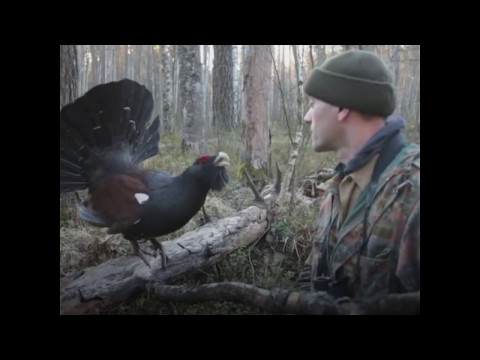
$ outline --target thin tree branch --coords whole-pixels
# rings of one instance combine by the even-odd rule
[[[271,48],[269,46],[269,51],[271,56],[273,60],[273,64],[276,76],[277,76],[279,88],[282,99],[282,103],[286,121],[286,123],[290,140],[290,143],[293,144],[293,139],[288,119],[287,110],[286,111],[285,100],[283,90],[281,84],[280,77],[278,73],[278,70],[276,66],[275,59],[272,52]]]
[[[265,204],[265,202],[255,187],[252,181],[247,169],[245,168],[243,169],[247,179],[247,182],[249,186],[252,190],[255,196],[255,200],[261,203]]]
[[[277,177],[276,181],[275,186],[274,188],[276,193],[279,194],[281,189],[282,174],[278,164],[278,161],[274,161],[276,162],[277,173]]]

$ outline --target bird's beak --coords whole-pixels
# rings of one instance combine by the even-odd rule
[[[214,161],[214,165],[219,167],[226,166],[230,165],[230,160],[229,156],[225,153],[223,152],[219,152]]]

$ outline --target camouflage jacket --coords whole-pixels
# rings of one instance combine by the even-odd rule
[[[322,252],[322,243],[327,240],[329,245],[326,255],[327,260],[326,265],[327,275],[335,281],[343,282],[348,290],[348,296],[359,299],[387,293],[395,293],[419,290],[420,284],[420,150],[418,145],[411,144],[403,148],[380,176],[367,221],[367,243],[362,247],[362,239],[366,200],[362,195],[339,228],[337,222],[339,203],[338,187],[341,180],[339,174],[328,181],[317,219],[317,224],[310,259],[311,265],[310,290],[317,290],[320,273],[319,262]]]

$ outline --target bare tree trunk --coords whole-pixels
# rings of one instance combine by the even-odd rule
[[[180,103],[181,101],[180,96],[181,96],[179,88],[180,88],[179,83],[179,71],[180,67],[179,60],[179,45],[173,45],[174,49],[173,53],[174,55],[174,59],[172,67],[173,71],[173,96],[174,106],[173,108],[175,116],[176,123],[175,124],[176,129],[183,127],[183,116],[180,109]]]
[[[178,45],[179,65],[179,78],[181,97],[181,104],[180,108],[182,113],[183,121],[183,134],[182,147],[183,151],[193,151],[195,154],[204,149],[205,143],[205,135],[204,120],[202,117],[202,89],[201,76],[200,45]]]
[[[66,105],[74,101],[78,96],[77,84],[78,80],[77,50],[76,45],[60,45],[60,110]],[[73,193],[64,193],[60,195],[60,208],[65,207],[69,213],[74,213],[74,209],[76,209],[76,201]]]
[[[233,60],[233,87],[234,107],[234,111],[233,126],[236,127],[238,123],[239,102],[240,95],[239,66],[239,61],[238,46],[233,44],[232,54]]]
[[[277,48],[276,55],[277,55],[276,60],[273,61],[274,65],[274,80],[273,93],[273,103],[272,116],[272,120],[277,122],[281,121],[280,95],[280,86],[281,86],[280,82],[281,80],[279,76],[275,76],[278,72],[278,67],[281,66],[281,53],[282,45],[275,47]]]
[[[411,109],[411,122],[415,119],[418,127],[418,132],[420,127],[420,48],[416,45],[412,50],[410,55],[411,59],[409,61],[413,69],[412,81],[414,85],[413,88],[411,101],[410,105]]]
[[[112,46],[114,45],[104,45],[105,53],[105,82],[109,82],[112,81],[111,71],[112,51]]]
[[[309,58],[308,67],[308,72],[312,72],[311,71],[315,65],[315,62],[313,52],[313,45],[309,45],[308,54]]]
[[[151,88],[149,84],[151,76],[147,76],[147,69],[151,69],[148,67],[149,63],[149,45],[138,45],[138,49],[139,48],[141,52],[138,57],[139,61],[139,83],[145,85],[151,92]]]
[[[109,58],[108,66],[107,81],[109,81],[110,82],[116,80],[115,75],[115,62],[117,57],[118,57],[117,53],[117,49],[118,45],[108,45],[108,49],[107,47]]]
[[[154,95],[155,103],[156,101],[154,83],[154,76],[155,74],[151,72],[157,71],[156,70],[153,61],[153,51],[154,45],[144,45],[145,55],[145,60],[143,64],[144,81],[147,88],[151,90],[153,95]]]
[[[130,67],[131,75],[131,79],[135,81],[138,81],[138,56],[140,53],[139,48],[138,50],[138,45],[130,45],[130,63],[131,69]]]
[[[109,82],[114,81],[114,70],[113,66],[115,55],[115,53],[114,53],[116,45],[106,45],[106,53],[107,65],[106,70],[107,68],[106,75],[106,82]]]
[[[219,127],[220,129],[227,130],[233,129],[234,123],[234,103],[233,80],[233,68],[232,45],[214,45],[214,59],[212,77],[212,86],[213,122],[213,126]]]
[[[131,52],[132,48],[132,45],[126,45],[126,52],[125,71],[126,77],[132,80],[133,80],[133,71],[132,73],[133,65],[133,56]]]
[[[80,95],[84,94],[88,89],[89,82],[89,78],[92,71],[92,62],[90,45],[85,45],[84,48],[85,54],[84,52],[85,60],[85,72],[83,81],[81,85]]]
[[[306,138],[305,124],[303,121],[303,94],[302,85],[300,81],[300,76],[301,66],[297,46],[292,44],[292,49],[294,58],[297,86],[297,91],[296,132],[295,139],[291,145],[288,164],[284,174],[284,176],[280,193],[278,200],[279,205],[281,206],[287,201],[287,193],[291,192],[291,202],[293,200],[295,185],[295,176],[296,170],[299,165],[298,161],[299,157],[299,150],[305,147],[307,136]]]
[[[128,48],[127,50],[128,45],[117,45],[119,46],[118,51],[118,57],[116,63],[116,78],[119,80],[128,77],[126,71],[127,52]]]
[[[241,45],[239,55],[240,60],[239,69],[239,85],[238,110],[237,117],[236,121],[238,125],[242,123],[243,115],[243,94],[245,90],[244,86],[245,86],[244,82],[243,81],[245,70],[245,63],[246,45]]]
[[[117,81],[121,79],[117,78],[117,66],[119,50],[119,45],[112,45],[112,61],[111,65],[112,81]]]
[[[400,45],[390,45],[390,55],[388,64],[390,65],[390,69],[394,77],[394,85],[396,92],[397,99],[396,100],[396,106],[394,111],[395,115],[401,107],[403,91],[400,88]]]
[[[398,45],[390,45],[390,61],[392,64],[393,71],[392,71],[394,75],[394,82],[396,88],[398,85],[399,78],[400,64],[400,46]]]
[[[292,65],[291,61],[288,61],[288,66],[286,70],[286,96],[287,102],[286,107],[289,113],[288,119],[289,125],[293,130],[295,128],[296,118],[295,114],[296,104],[296,97],[294,96],[296,87],[295,69]],[[285,50],[289,59],[293,58],[292,57],[291,50],[291,46],[287,45]]]
[[[293,57],[294,55],[295,68],[297,84],[297,109],[296,113],[297,125],[302,124],[303,122],[303,93],[301,79],[301,69],[300,71],[301,66],[298,51],[297,45],[292,45]]]
[[[133,48],[132,53],[133,51],[133,74],[132,79],[140,83],[142,82],[141,73],[141,64],[143,55],[142,50],[143,46],[141,45],[133,45],[132,48]]]
[[[245,161],[249,162],[254,169],[263,169],[269,174],[269,127],[267,115],[268,94],[268,83],[271,81],[270,76],[272,63],[268,45],[249,45],[246,52],[245,63],[243,105],[243,117],[242,140],[245,145],[245,151],[244,155]]]
[[[136,46],[134,45],[129,45],[129,59],[128,66],[129,77],[131,80],[135,80],[136,75],[135,72],[135,64],[136,50]]]
[[[326,57],[326,52],[325,45],[315,45],[316,57],[315,66],[317,67],[319,66],[325,61]]]
[[[295,169],[297,165],[297,161],[299,156],[299,150],[301,147],[302,142],[304,138],[302,128],[303,130],[303,125],[299,124],[296,129],[295,139],[293,141],[291,145],[289,155],[289,159],[283,176],[281,188],[280,193],[278,197],[278,205],[283,206],[289,198],[287,196],[289,192],[293,198],[294,193],[293,188]]]
[[[289,124],[288,115],[286,107],[286,99],[283,88],[282,81],[281,81],[279,73],[278,68],[273,57],[273,52],[271,55],[272,57],[274,73],[275,74],[277,79],[279,92],[281,97],[281,101],[283,112],[284,117],[288,131],[288,132],[289,137],[291,145],[293,142],[293,138],[291,129]]]
[[[203,98],[202,101],[202,117],[204,118],[207,125],[207,129],[211,124],[209,122],[207,114],[208,110],[208,83],[209,79],[208,62],[208,56],[209,52],[208,49],[208,45],[202,45],[203,52],[202,75],[203,82],[202,83],[203,88],[202,89]]]
[[[85,65],[85,45],[76,45],[77,55],[77,65],[78,73],[77,92],[77,96],[81,96],[83,88],[82,85],[86,70]]]
[[[210,66],[211,68],[211,58],[210,45],[203,45],[203,57],[204,61],[203,68],[203,87],[202,92],[204,96],[202,104],[203,114],[205,125],[207,129],[213,124],[212,113],[212,104],[211,83]]]
[[[161,69],[162,71],[162,97],[163,109],[162,107],[163,115],[163,130],[166,134],[170,134],[172,131],[172,115],[173,95],[172,84],[171,67],[172,63],[170,54],[169,49],[166,45],[161,45],[162,57],[161,55],[162,63]],[[171,52],[171,46],[170,49]]]
[[[88,80],[88,84],[87,89],[89,89],[96,85],[98,82],[98,78],[97,71],[98,73],[97,58],[97,45],[90,45],[91,63],[91,69]]]
[[[307,78],[309,73],[309,70],[307,66],[306,66],[308,54],[307,55],[308,50],[306,45],[300,45],[301,52],[300,65],[300,76],[298,80],[298,83],[300,87],[300,91],[303,93],[303,84]],[[303,101],[303,94],[302,96],[302,115],[307,111],[305,107],[305,101]],[[303,115],[302,117],[302,122],[303,120]]]
[[[266,80],[266,85],[265,83],[266,91],[266,108],[267,112],[266,115],[268,124],[269,134],[269,138],[270,136],[270,125],[272,114],[272,101],[273,89],[272,66],[272,62],[273,58],[270,54],[270,51],[273,55],[274,49],[274,45],[269,45],[267,51],[269,54],[269,59],[270,65],[267,71],[268,71],[268,77]],[[270,143],[269,146],[270,148]],[[270,164],[270,159],[269,162]]]
[[[161,78],[161,52],[160,48],[164,45],[150,45],[151,61],[151,65],[153,74],[149,76],[151,79],[153,96],[155,101],[154,104],[154,114],[160,116],[160,134],[164,133],[163,132],[163,120],[162,103]],[[151,71],[147,68],[147,74]]]
[[[60,109],[67,104],[72,102],[76,99],[78,95],[77,86],[78,75],[77,58],[77,52],[76,45],[60,45]]]
[[[289,130],[289,129],[288,118],[288,114],[285,110],[287,105],[287,102],[286,104],[288,93],[287,95],[288,90],[288,86],[286,78],[286,69],[287,69],[285,61],[285,57],[286,45],[280,45],[281,51],[281,62],[279,66],[281,75],[280,76],[279,86],[282,86],[284,90],[283,94],[281,94],[283,103],[284,110],[281,114],[281,118],[283,114],[283,119],[281,119],[282,123],[283,121],[287,122],[287,126]],[[292,142],[293,142],[291,131],[290,130],[289,131],[291,143]]]
[[[100,71],[99,69],[100,76],[99,83],[101,84],[105,83],[106,69],[105,70],[106,64],[106,49],[105,51],[106,45],[98,45],[99,49],[99,55],[100,53],[99,63]]]

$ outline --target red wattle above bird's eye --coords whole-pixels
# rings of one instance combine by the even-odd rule
[[[202,163],[207,163],[209,160],[210,159],[209,156],[203,155],[205,156],[201,156],[199,159],[199,163],[204,164]]]

